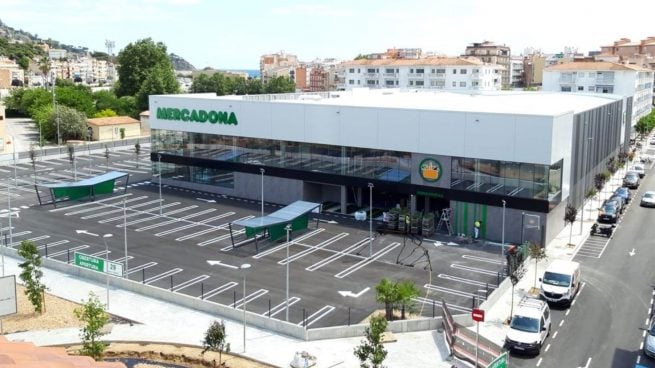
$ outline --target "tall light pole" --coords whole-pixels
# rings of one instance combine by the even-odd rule
[[[59,121],[58,108],[56,104],[55,95],[56,80],[55,73],[56,72],[52,71],[51,78],[52,88],[53,108],[55,109],[55,113],[57,129],[57,145],[59,146],[61,145],[60,138],[60,130]]]
[[[17,165],[16,159],[17,161],[16,152],[16,144],[15,139],[13,135],[11,135],[11,139],[13,156],[14,178],[14,186],[17,187],[17,168],[16,163]]]
[[[288,322],[289,318],[289,263],[290,265],[289,258],[290,235],[291,229],[291,224],[286,224],[285,228],[287,236],[286,243],[286,303],[285,301],[286,306],[285,321]]]
[[[246,263],[247,264],[242,264],[239,268],[243,273],[243,329],[243,353],[247,352],[246,351],[246,306],[247,302],[246,295],[246,278],[247,272],[246,272],[251,266],[250,264]]]
[[[13,234],[12,221],[11,200],[10,185],[7,185],[7,193],[8,213],[8,217],[9,237],[9,245],[13,244]],[[7,246],[6,241],[5,242],[5,246]]]
[[[104,234],[102,237],[105,247],[106,252],[105,253],[105,259],[107,263],[109,260],[109,254],[108,245],[106,239],[111,237],[114,235],[110,234]],[[106,273],[106,305],[107,311],[109,308],[109,275],[110,274]]]
[[[373,183],[368,183],[369,193],[369,257],[372,257],[373,252],[373,248],[372,239],[373,239],[372,232],[373,223],[372,212],[372,193],[374,185]]]
[[[260,168],[261,178],[261,217],[265,216],[264,215],[264,176],[265,170],[264,168]]]
[[[503,273],[504,267],[504,260],[505,238],[505,219],[506,201],[502,199],[502,208],[503,206],[502,215],[502,224],[501,245],[501,253],[500,251],[501,259],[501,274]]]
[[[124,235],[124,242],[125,264],[125,270],[124,277],[127,278],[128,274],[128,255],[127,236],[126,215],[126,201],[127,200],[123,199],[123,215],[124,219],[123,223]]]
[[[160,218],[162,215],[162,176],[161,159],[161,155],[162,154],[158,153],[158,165],[159,185],[159,199],[160,205],[159,212]]]

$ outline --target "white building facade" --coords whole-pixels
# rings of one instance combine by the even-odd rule
[[[460,93],[420,90],[355,90],[338,92],[250,96],[180,95],[149,96],[153,160],[161,156],[163,182],[169,185],[209,191],[243,198],[258,199],[264,175],[267,195],[274,203],[286,204],[298,200],[338,204],[343,214],[349,214],[350,208],[362,208],[368,204],[369,183],[373,184],[373,207],[387,210],[398,205],[426,213],[452,208],[454,231],[469,234],[476,219],[483,222],[482,236],[487,239],[501,240],[502,202],[507,204],[507,242],[531,240],[545,245],[565,226],[562,220],[567,201],[580,206],[584,193],[593,186],[593,175],[606,169],[606,162],[625,149],[625,99],[614,95],[597,96],[531,92],[500,92]],[[521,229],[523,214],[539,217],[541,226]]]
[[[632,127],[636,124],[640,118],[646,115],[652,110],[653,92],[653,70],[631,65],[600,61],[593,62],[571,62],[551,66],[544,69],[543,78],[543,90],[557,92],[616,94],[631,99],[629,106],[630,112],[629,119]]]
[[[501,89],[501,66],[493,64],[485,64],[475,58],[451,58],[434,57],[418,59],[386,59],[370,60],[366,59],[349,61],[342,63],[344,72],[343,89],[347,90],[364,87],[371,88],[383,88],[438,89],[463,91],[468,90],[491,91]]]

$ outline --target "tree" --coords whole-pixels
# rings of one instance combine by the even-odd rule
[[[116,112],[114,110],[110,109],[104,109],[100,111],[99,111],[92,116],[95,118],[112,117],[117,116]]]
[[[125,128],[120,128],[119,131],[120,139],[123,140],[125,139]]]
[[[398,297],[398,301],[401,305],[401,319],[405,320],[405,312],[407,308],[411,312],[413,309],[413,299],[420,295],[420,291],[418,288],[413,282],[406,280],[397,283],[396,285]]]
[[[385,305],[385,317],[388,321],[393,319],[393,309],[394,305],[398,300],[398,292],[396,283],[384,277],[377,286],[376,284],[376,301]]]
[[[545,249],[538,244],[533,243],[529,243],[529,254],[531,258],[535,260],[535,276],[534,283],[533,287],[536,288],[537,276],[537,265],[540,260],[547,258],[547,253],[546,255]]]
[[[149,95],[159,95],[179,92],[179,86],[172,67],[157,65],[149,71],[135,96],[137,108],[140,110],[147,110],[149,107]]]
[[[288,78],[280,76],[281,77],[275,77],[268,81],[265,86],[264,89],[266,93],[290,93],[295,92],[295,83]]]
[[[84,113],[88,116],[93,116],[96,112],[93,97],[89,87],[82,85],[75,85],[75,84],[68,86],[59,84],[65,84],[58,81],[56,91],[56,100],[58,105],[63,106],[67,106]]]
[[[118,107],[116,111],[120,116],[130,116],[137,119],[140,111],[137,109],[135,97],[131,96],[123,96],[118,99]]]
[[[75,149],[74,145],[70,144],[67,145],[67,150],[69,158],[70,164],[71,162],[71,167],[73,170],[74,175],[74,179],[75,181],[77,180],[76,176],[75,157]]]
[[[167,54],[167,48],[163,43],[159,42],[155,43],[151,38],[146,38],[127,45],[124,49],[120,51],[117,58],[119,83],[117,83],[116,92],[117,96],[136,96],[141,89],[143,84],[151,73],[152,70],[158,67],[160,72],[170,73],[174,79],[175,77],[172,64]],[[166,91],[166,93],[172,93],[175,91]]]
[[[388,353],[382,344],[382,336],[387,326],[388,322],[384,317],[379,315],[371,317],[369,327],[365,328],[365,340],[361,340],[361,345],[355,348],[354,353],[360,362],[360,367],[365,368],[376,368],[381,367],[381,365]]]
[[[97,360],[102,358],[106,345],[105,343],[97,340],[103,335],[102,329],[109,320],[109,317],[105,311],[105,306],[101,304],[97,296],[93,292],[89,292],[89,299],[86,301],[82,300],[83,305],[74,310],[75,315],[83,325],[80,331],[80,337],[83,345],[80,354],[89,356]]]
[[[226,342],[227,335],[224,322],[213,321],[206,332],[203,342],[203,347],[202,354],[208,351],[219,352],[219,366],[223,366],[222,359],[222,352],[229,353],[230,351],[230,344]]]
[[[96,112],[100,112],[104,110],[109,109],[114,111],[118,111],[119,107],[118,99],[115,94],[111,91],[105,90],[101,90],[92,93],[92,97],[94,106]]]
[[[135,152],[136,166],[137,170],[139,167],[139,155],[141,151],[141,146],[138,140],[137,141],[134,146],[135,148]]]
[[[50,116],[44,127],[44,135],[47,134],[46,138],[56,141],[57,125],[57,121],[59,121],[59,128],[62,140],[65,141],[73,139],[83,139],[87,130],[86,127],[86,116],[82,113],[72,108],[64,106],[58,106],[56,110]]]
[[[564,218],[565,222],[565,225],[570,224],[571,226],[570,228],[569,245],[571,245],[572,233],[573,225],[576,220],[578,211],[576,207],[574,207],[570,202],[566,205]]]
[[[27,240],[21,241],[17,254],[25,260],[19,266],[22,270],[19,276],[25,285],[25,293],[35,310],[35,312],[42,313],[45,309],[45,303],[44,294],[46,287],[41,281],[43,274],[41,270],[41,257],[35,242]]]
[[[29,150],[28,153],[30,160],[32,164],[34,175],[34,182],[35,186],[37,184],[36,171],[36,160],[38,156],[38,152],[35,148],[33,144],[30,144]]]
[[[260,79],[249,79],[247,82],[246,94],[262,94],[264,90],[262,82]]]

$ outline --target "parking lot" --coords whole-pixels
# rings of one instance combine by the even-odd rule
[[[93,202],[71,202],[64,205],[39,207],[35,202],[31,164],[19,164],[18,188],[11,187],[14,211],[11,246],[16,247],[23,239],[37,242],[42,255],[64,262],[72,262],[75,251],[124,263],[129,280],[241,309],[245,301],[248,310],[273,318],[286,318],[286,266],[290,269],[289,320],[309,328],[357,323],[384,306],[375,301],[375,286],[384,276],[396,280],[411,280],[420,288],[421,294],[416,300],[416,312],[428,316],[437,315],[442,300],[448,302],[455,313],[468,313],[475,303],[479,303],[497,286],[501,265],[498,247],[462,243],[458,238],[440,235],[422,241],[395,235],[377,235],[369,242],[368,224],[325,214],[318,214],[307,230],[293,234],[287,255],[286,239],[276,242],[259,242],[258,253],[253,243],[233,250],[229,230],[230,222],[259,215],[259,202],[164,186],[161,206],[159,200],[158,185],[149,181],[150,162],[142,160],[137,170],[134,152],[114,153],[108,170],[122,170],[132,173],[126,194],[121,191]],[[53,181],[70,180],[74,175],[68,162],[59,160],[39,161],[38,174]],[[107,169],[97,160],[95,165],[77,170],[78,177],[88,177]],[[247,288],[245,299],[243,293],[243,272],[233,269],[244,263],[253,265],[246,275]],[[105,247],[102,238],[76,233],[77,229],[96,234],[111,234]],[[266,203],[266,213],[279,209],[280,205]],[[2,167],[1,175],[9,177],[13,168]],[[216,260],[227,267],[210,266],[206,260]],[[9,236],[8,224],[3,220],[3,233]],[[125,232],[127,236],[127,256],[125,252]],[[105,159],[93,156],[87,161]],[[6,179],[2,185],[11,185]]]

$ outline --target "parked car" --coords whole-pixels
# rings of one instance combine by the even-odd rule
[[[632,189],[636,189],[639,187],[640,181],[639,175],[635,172],[629,171],[625,176],[623,180],[623,186]]]
[[[646,191],[643,195],[641,200],[640,205],[644,207],[655,207],[655,191]]]
[[[655,315],[650,320],[648,326],[648,332],[646,336],[644,344],[643,349],[644,354],[652,358],[655,358]]]
[[[621,196],[616,195],[612,195],[606,202],[610,202],[611,201],[616,202],[617,207],[619,212],[619,214],[623,214],[624,211],[627,203],[626,204],[625,199]]]
[[[641,179],[642,178],[645,176],[645,167],[641,164],[635,164],[637,165],[633,165],[629,170],[629,171],[633,171],[637,173]]]
[[[619,216],[619,210],[615,201],[606,201],[600,209],[599,215],[598,216],[597,221],[601,223],[611,223],[613,224],[618,222]]]
[[[626,203],[628,203],[630,202],[632,198],[632,194],[628,188],[624,187],[620,187],[615,190],[614,195],[617,195],[623,197]]]

